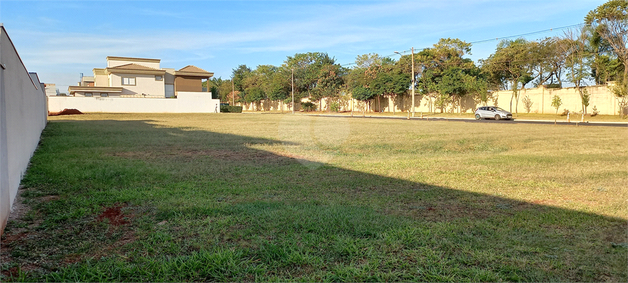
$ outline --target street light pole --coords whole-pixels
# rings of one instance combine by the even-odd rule
[[[294,69],[291,69],[292,73],[292,77],[291,75],[292,81],[292,114],[295,114],[294,103]]]
[[[234,81],[232,77],[232,101],[234,107],[235,105],[235,94]]]
[[[415,117],[415,83],[414,62],[414,48],[412,47],[412,86],[411,84],[412,91],[411,89],[412,95],[412,117]]]

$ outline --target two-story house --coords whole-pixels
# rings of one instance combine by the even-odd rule
[[[137,58],[108,56],[106,68],[93,68],[93,77],[83,76],[77,86],[69,86],[68,91],[71,96],[84,97],[134,97],[171,98],[176,97],[178,92],[203,92],[202,80],[209,80],[214,74],[197,67],[190,65],[178,70],[160,67],[160,59]]]

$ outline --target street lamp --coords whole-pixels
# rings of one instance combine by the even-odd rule
[[[415,81],[414,62],[414,48],[412,46],[411,50],[412,54],[411,60],[412,62],[412,77],[411,75],[412,82],[411,86],[412,102],[412,117],[415,117]],[[402,56],[399,52],[395,51],[395,53],[401,56]]]
[[[235,105],[235,91],[234,82],[234,78],[233,76],[231,80],[232,84],[232,101],[234,107]]]
[[[291,108],[292,106],[292,114],[295,114],[294,103],[294,70],[293,68],[291,69],[292,75],[291,74],[292,85],[291,83],[292,87],[292,97],[291,101],[292,105]]]

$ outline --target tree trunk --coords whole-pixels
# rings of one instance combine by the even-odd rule
[[[395,100],[393,97],[392,102],[393,116],[395,116]],[[390,101],[392,100],[389,100],[389,104],[390,106]]]
[[[520,94],[519,96],[520,92],[519,90],[518,93],[516,96],[516,108],[515,108],[517,116],[518,118],[518,105]]]
[[[510,105],[510,109],[509,109],[512,114],[512,104],[515,94],[513,90],[513,93],[511,95]]]

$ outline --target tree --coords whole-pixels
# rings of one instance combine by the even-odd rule
[[[265,99],[265,96],[263,90],[259,87],[254,86],[256,87],[251,87],[247,89],[246,93],[244,98],[246,103],[255,103],[259,105],[260,102]]]
[[[562,105],[562,101],[560,97],[558,95],[554,95],[552,98],[551,106],[555,108],[556,110],[556,115],[557,115],[559,107]],[[556,124],[556,120],[555,118],[555,122]]]
[[[623,117],[628,114],[626,112],[628,93],[627,95],[628,85],[628,1],[624,0],[611,0],[604,4],[589,12],[585,18],[585,23],[589,25],[594,29],[596,34],[608,44],[619,62],[621,62],[621,66],[616,67],[623,70],[623,74],[610,89],[620,101],[620,115]]]
[[[235,88],[236,91],[244,91],[244,81],[251,73],[251,69],[245,65],[239,65],[237,68],[232,70],[232,78]]]
[[[357,56],[355,62],[356,66],[350,70],[348,72],[345,77],[345,83],[349,92],[351,92],[353,97],[358,100],[363,102],[366,106],[366,101],[373,99],[377,94],[373,89],[373,83],[377,77],[377,73],[381,72],[381,67],[384,62],[390,64],[389,60],[384,61],[384,58],[375,53],[366,54]],[[354,96],[356,91],[363,94],[368,92],[367,99],[363,100]],[[377,95],[378,99],[379,95]]]
[[[479,71],[471,59],[463,57],[471,52],[471,44],[465,42],[458,39],[446,38],[448,39],[440,39],[438,43],[433,45],[433,48],[424,49],[415,56],[415,63],[417,73],[416,88],[420,93],[430,96],[430,103],[432,97],[436,98],[435,103],[443,112],[447,104],[457,102],[461,113],[461,105],[462,97],[470,93],[474,93],[478,86],[477,81],[472,78],[473,74],[477,75]]]
[[[530,60],[532,50],[535,45],[522,38],[514,40],[504,40],[499,43],[494,54],[490,55],[487,59],[482,61],[486,71],[488,72],[494,81],[501,82],[507,82],[511,85],[512,93],[510,104],[510,110],[512,113],[512,104],[514,98],[516,102],[515,110],[518,114],[519,92],[521,88],[525,88],[525,85],[534,79],[532,69],[533,69],[535,60]]]
[[[375,79],[373,80],[372,87],[373,92],[379,95],[380,94],[386,97],[390,97],[393,102],[393,115],[395,112],[395,104],[397,96],[407,93],[409,85],[411,84],[410,75],[402,72],[400,68],[390,64],[385,64],[377,74]]]
[[[560,45],[565,49],[564,52],[567,56],[566,57],[565,64],[568,71],[567,74],[567,80],[572,83],[579,94],[581,99],[582,110],[583,118],[587,110],[589,95],[585,88],[585,79],[589,77],[590,73],[588,69],[588,51],[586,47],[587,38],[584,29],[574,31],[572,30],[565,32],[565,40],[566,44]]]
[[[596,33],[609,44],[613,51],[623,64],[623,84],[628,83],[628,1],[624,0],[611,0],[589,12],[585,18],[585,23],[593,27]]]
[[[369,89],[365,87],[361,86],[357,86],[352,89],[352,98],[353,98],[362,102],[363,102],[363,116],[365,116],[366,106],[366,102],[371,99],[374,95],[374,93]]]
[[[344,82],[343,77],[344,70],[340,65],[336,64],[329,64],[321,67],[316,86],[313,92],[311,97],[316,101],[320,101],[320,105],[322,106],[322,98],[334,98],[338,97],[340,89]],[[319,108],[322,112],[323,109],[320,106]],[[328,107],[330,104],[328,102]]]
[[[285,70],[294,70],[294,79],[295,99],[299,99],[305,97],[311,97],[313,91],[316,87],[321,69],[325,65],[331,65],[335,64],[335,59],[330,57],[327,53],[313,52],[307,53],[298,53],[293,56],[288,56],[287,58],[282,66]]]
[[[287,70],[283,68],[278,68],[276,72],[272,76],[270,87],[268,91],[267,96],[271,101],[277,101],[280,103],[286,103],[286,100],[290,99],[291,89],[291,73]],[[283,113],[283,107],[280,106],[282,110]]]

